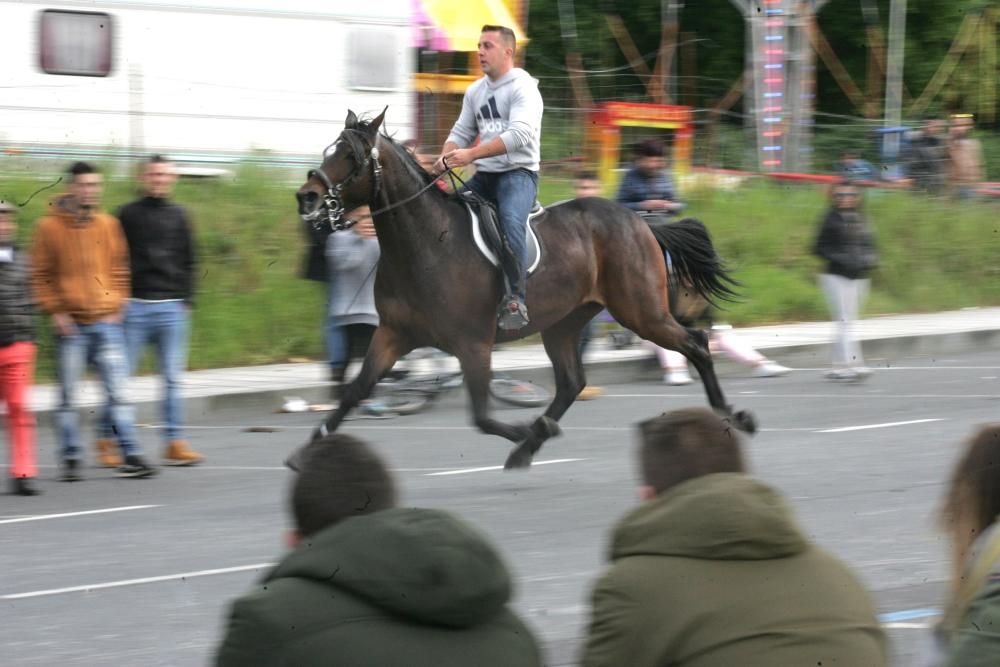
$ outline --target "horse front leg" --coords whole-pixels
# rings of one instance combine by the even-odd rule
[[[729,416],[733,420],[735,427],[749,434],[754,434],[757,429],[756,419],[751,412],[742,410],[733,412],[732,406],[727,403],[717,377],[708,344],[708,334],[702,330],[677,326],[686,334],[675,349],[681,352],[694,366],[702,380],[709,403],[717,411]]]
[[[463,348],[454,352],[460,363],[465,383],[471,403],[474,424],[483,433],[499,436],[514,442],[521,442],[530,436],[530,430],[528,424],[508,424],[497,420],[489,416],[489,385],[492,378],[491,363],[492,343],[482,343]]]
[[[320,439],[331,433],[335,432],[346,415],[362,401],[370,395],[379,379],[390,369],[400,357],[409,352],[412,347],[407,347],[404,337],[394,330],[379,325],[373,336],[359,373],[343,390],[340,402],[335,410],[331,411],[313,431],[310,438],[310,442]],[[286,465],[293,470],[299,470],[302,462],[301,457],[304,448],[300,448],[285,461]]]

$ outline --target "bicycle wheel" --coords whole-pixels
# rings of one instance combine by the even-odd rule
[[[387,413],[394,413],[402,416],[415,414],[421,411],[431,402],[432,396],[426,391],[417,389],[400,388],[387,391],[377,397],[378,409]]]
[[[551,393],[546,389],[533,383],[506,378],[493,378],[490,383],[490,392],[494,397],[503,402],[520,407],[536,407],[548,404],[551,399]]]

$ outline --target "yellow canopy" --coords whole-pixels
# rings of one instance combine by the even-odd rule
[[[446,36],[451,51],[466,52],[477,52],[480,33],[483,25],[499,25],[511,28],[515,34],[519,46],[528,40],[502,0],[423,0],[423,8],[427,15]]]

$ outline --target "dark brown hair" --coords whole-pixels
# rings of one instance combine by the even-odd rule
[[[396,487],[388,469],[379,456],[362,440],[345,434],[332,434],[306,445],[300,456],[301,466],[293,485],[291,497],[292,510],[297,530],[301,536],[310,536],[345,519],[391,508],[396,505]]]
[[[685,481],[713,473],[734,472],[746,472],[741,451],[741,440],[734,425],[705,408],[685,408],[664,414],[639,424],[641,443],[639,454],[640,472],[644,484],[651,486],[658,495]]]

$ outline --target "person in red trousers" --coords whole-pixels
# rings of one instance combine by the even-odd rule
[[[35,356],[33,310],[26,256],[15,245],[16,226],[15,219],[16,207],[8,202],[0,200],[0,400],[6,405],[8,434],[11,463],[12,493],[30,497],[39,493],[33,482],[37,474],[35,447],[35,422],[27,404],[27,394],[32,382]]]

